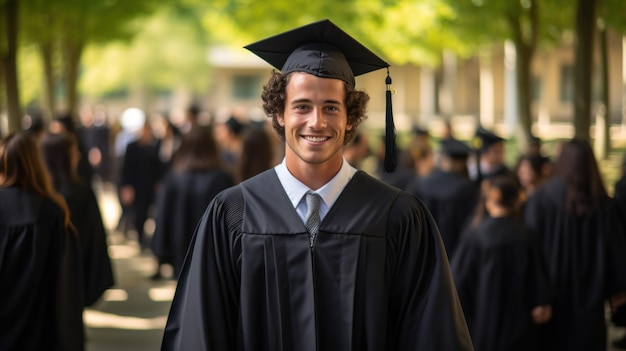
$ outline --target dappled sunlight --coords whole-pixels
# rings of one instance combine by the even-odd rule
[[[162,316],[151,318],[144,318],[128,316],[123,316],[115,314],[99,311],[87,309],[84,313],[83,316],[86,326],[92,328],[108,328],[132,330],[145,330],[164,329],[167,320],[167,316]]]
[[[109,289],[104,292],[103,296],[103,300],[106,301],[115,301],[119,302],[122,301],[126,301],[128,300],[128,296],[127,292],[123,289]]]
[[[138,255],[140,250],[138,245],[109,245],[108,249],[111,259],[122,259],[134,257]]]
[[[176,288],[176,282],[171,282],[168,286],[149,288],[148,295],[151,300],[157,302],[172,301]]]

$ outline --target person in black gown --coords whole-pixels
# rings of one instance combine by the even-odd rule
[[[172,167],[165,177],[160,187],[157,197],[155,218],[156,222],[155,232],[151,244],[152,251],[161,263],[168,263],[172,265],[174,279],[179,276],[187,250],[195,228],[202,216],[204,210],[217,193],[234,184],[232,176],[222,168],[216,143],[208,127],[196,126],[182,136],[181,143],[172,160]]]
[[[470,181],[467,175],[467,159],[471,149],[461,141],[454,139],[445,139],[440,142],[440,149],[437,167],[427,175],[420,178],[416,178],[407,190],[419,198],[426,206],[435,219],[444,243],[448,256],[452,257],[461,233],[467,226],[478,201],[478,190],[474,183]]]
[[[613,309],[619,308],[626,300],[626,238],[622,221],[615,201],[607,195],[593,151],[586,140],[573,139],[564,143],[554,169],[554,177],[536,190],[525,205],[524,220],[538,234],[547,260],[550,277],[555,289],[553,319],[544,327],[545,350],[605,350],[607,337],[605,318],[605,301],[609,301]]]
[[[65,133],[45,133],[41,140],[40,145],[44,162],[51,178],[54,188],[64,196],[69,208],[72,222],[76,228],[81,245],[81,249],[84,275],[85,306],[92,306],[101,296],[105,290],[113,286],[114,280],[111,262],[108,252],[107,235],[96,196],[91,186],[79,177],[77,170],[80,154],[76,138],[73,134]]]
[[[158,184],[162,177],[164,168],[159,157],[159,145],[158,141],[154,136],[150,124],[146,121],[140,131],[138,139],[129,143],[125,152],[121,169],[120,181],[119,188],[121,204],[129,209],[135,229],[137,233],[137,239],[142,251],[150,247],[149,239],[144,229],[145,223],[150,216],[150,210],[154,203]]]
[[[82,316],[83,306],[83,293],[80,249],[76,233],[72,231],[69,209],[62,196],[54,191],[44,165],[34,136],[29,132],[20,132],[7,135],[0,142],[0,349],[32,351],[46,350],[59,351],[84,351],[84,332]]]
[[[514,176],[514,174],[507,166],[505,160],[505,139],[497,135],[481,126],[479,126],[475,132],[474,143],[475,152],[472,158],[468,163],[469,175],[479,188],[483,180],[498,176]]]
[[[343,158],[342,149],[351,139],[364,115],[369,95],[354,88],[354,76],[389,66],[328,20],[322,20],[246,47],[282,70],[273,73],[262,94],[265,111],[286,143],[285,159],[279,165],[222,192],[211,202],[198,226],[182,270],[164,333],[162,350],[299,350],[386,350],[473,350],[437,227],[426,209],[414,196],[383,183],[349,165]],[[304,226],[308,206],[305,198],[319,201],[319,223]],[[377,63],[360,65],[354,62],[361,59]],[[273,54],[273,48],[285,54]]]
[[[523,196],[519,187],[513,178],[500,176],[485,181],[485,208],[488,213],[480,223],[464,232],[459,246],[451,262],[452,271],[475,349],[487,351],[532,351],[537,350],[540,344],[536,325],[546,323],[551,315],[551,288],[544,256],[535,234],[526,226],[522,225],[519,219],[519,212]]]
[[[621,170],[621,176],[615,184],[614,187],[614,196],[613,196],[619,207],[619,212],[623,220],[626,220],[626,156],[622,159]],[[626,328],[626,306],[625,304],[612,312],[611,319],[613,325],[621,329]],[[618,339],[613,341],[613,346],[622,349],[626,349],[626,334]]]

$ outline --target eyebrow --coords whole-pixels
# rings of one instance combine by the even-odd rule
[[[313,100],[305,98],[301,98],[303,99],[298,99],[291,101],[290,100],[290,104],[304,103],[311,103],[314,101]],[[342,102],[337,100],[327,99],[322,102],[325,104],[341,105],[343,103]]]

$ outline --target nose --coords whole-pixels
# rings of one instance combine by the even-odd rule
[[[326,127],[326,117],[325,117],[323,109],[319,108],[315,108],[312,112],[309,119],[309,126],[313,129],[321,129]]]

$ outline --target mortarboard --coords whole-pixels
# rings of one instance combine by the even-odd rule
[[[240,122],[234,117],[230,116],[224,123],[228,128],[231,131],[236,135],[240,135],[243,130],[244,130],[246,126]]]
[[[497,142],[501,142],[505,140],[505,139],[497,135],[481,126],[477,128],[474,140],[474,148],[477,150],[484,151]]]
[[[387,63],[330,21],[326,19],[287,31],[245,46],[249,50],[285,74],[293,72],[305,72],[319,77],[340,79],[354,87],[356,82],[354,77],[387,67],[386,90],[386,134],[385,163],[384,168],[386,172],[394,172],[397,161],[397,153],[395,141],[395,130],[391,102],[391,80]]]
[[[452,158],[467,158],[472,151],[470,147],[464,143],[456,139],[448,138],[449,139],[444,139],[440,141],[440,152]]]
[[[430,134],[428,130],[419,126],[420,125],[413,125],[412,128],[412,133],[417,136],[430,136]]]

